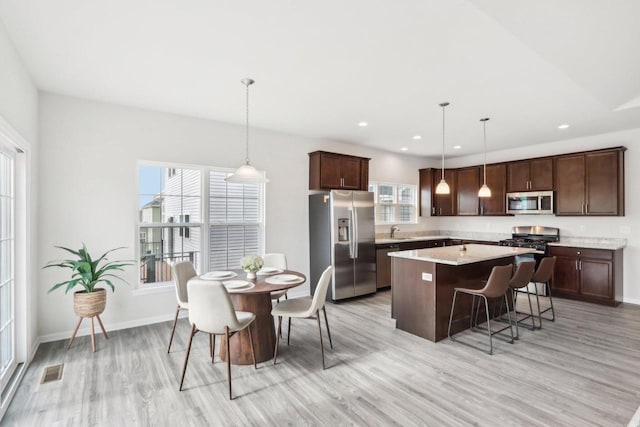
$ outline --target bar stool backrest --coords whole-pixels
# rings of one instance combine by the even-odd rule
[[[545,283],[549,281],[554,271],[555,264],[556,260],[555,256],[551,257],[546,257],[542,259],[540,263],[531,280],[532,282],[539,283]]]
[[[479,292],[489,298],[493,298],[502,297],[506,292],[509,286],[509,280],[511,276],[513,267],[509,264],[504,266],[497,266],[493,267],[488,280],[484,288],[482,288]]]
[[[535,268],[535,261],[525,261],[519,263],[517,267],[515,272],[511,278],[508,285],[512,288],[517,289],[527,286],[531,281]]]

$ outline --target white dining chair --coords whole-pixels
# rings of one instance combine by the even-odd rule
[[[263,255],[263,268],[268,267],[286,270],[288,269],[287,264],[287,260],[285,254],[279,253],[268,253]],[[284,296],[285,299],[288,299],[287,290],[283,290],[281,291],[276,291],[271,293],[271,299],[278,302]]]
[[[229,338],[236,333],[248,328],[249,339],[254,368],[257,368],[255,358],[253,340],[251,332],[251,324],[256,318],[254,313],[235,310],[227,290],[221,282],[196,279],[189,280],[187,287],[190,302],[189,313],[189,320],[192,326],[183,367],[179,390],[182,390],[193,338],[197,332],[203,332],[210,335],[210,349],[215,345],[215,341],[211,342],[211,336],[220,335],[225,336],[229,400],[232,400],[231,361]],[[211,360],[213,364],[213,350],[211,350]]]
[[[172,276],[174,281],[177,301],[177,306],[169,343],[167,353],[170,352],[180,310],[189,310],[187,287],[187,283],[191,278],[198,276],[193,265],[190,261],[184,261],[182,262],[177,262],[171,266]]]
[[[326,328],[331,348],[333,348],[332,342],[325,306],[325,300],[333,268],[331,265],[325,269],[320,278],[313,297],[289,299],[281,302],[273,308],[271,314],[278,317],[278,332],[276,335],[276,341],[274,355],[274,366],[276,363],[279,341],[281,334],[283,316],[289,318],[288,342],[291,329],[290,318],[311,318],[314,316],[317,318],[322,358],[323,369],[326,369],[322,336],[320,314],[320,309],[324,313]]]

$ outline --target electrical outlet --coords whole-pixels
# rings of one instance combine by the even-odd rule
[[[432,281],[432,275],[431,273],[427,273],[423,272],[422,275],[422,280],[425,281]]]
[[[620,234],[631,234],[631,227],[629,226],[620,226],[619,230]]]

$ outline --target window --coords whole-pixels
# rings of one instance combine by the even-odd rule
[[[14,226],[14,179],[15,175],[14,166],[14,154],[0,146],[0,392],[5,388],[16,366],[15,351],[16,347],[14,301],[15,297],[15,282],[14,269],[15,265]]]
[[[263,186],[228,183],[223,179],[232,174],[233,170],[208,168],[186,168],[140,165],[139,170],[139,231],[140,283],[145,284],[171,281],[170,266],[176,262],[186,260],[193,262],[197,271],[239,268],[241,258],[249,254],[261,254],[263,246]]]
[[[417,185],[401,184],[371,182],[368,190],[374,193],[374,197],[376,224],[417,223]]]

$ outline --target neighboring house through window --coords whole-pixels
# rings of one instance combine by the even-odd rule
[[[140,165],[139,170],[139,222],[138,226],[140,267],[140,283],[145,284],[171,281],[170,267],[172,263],[185,260],[192,261],[197,271],[240,268],[240,259],[245,255],[262,253],[263,245],[263,185],[230,184],[223,180],[234,171],[220,168],[183,168],[166,165]]]

